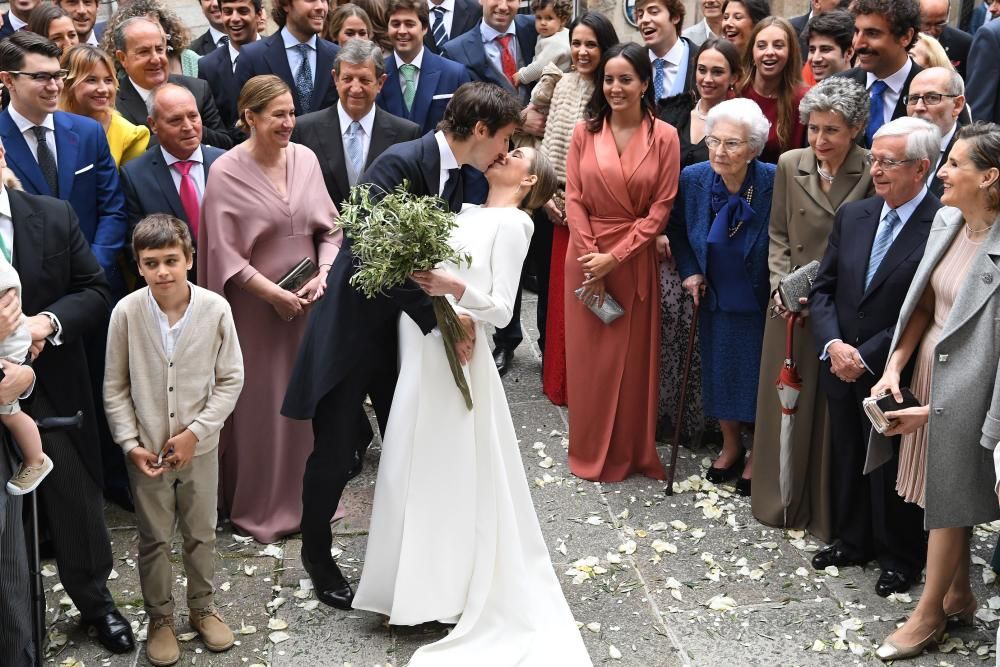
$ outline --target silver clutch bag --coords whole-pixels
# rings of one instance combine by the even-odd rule
[[[606,325],[610,324],[624,314],[624,309],[610,294],[606,292],[604,298],[603,304],[599,305],[595,300],[593,303],[585,303],[588,309]],[[578,299],[583,300],[584,288],[582,287],[577,289],[574,293]]]
[[[795,269],[779,281],[778,291],[782,302],[786,309],[793,312],[800,312],[806,307],[799,303],[799,298],[808,298],[819,269],[820,261],[814,260],[806,265]]]

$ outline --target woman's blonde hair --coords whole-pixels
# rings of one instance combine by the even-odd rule
[[[365,10],[355,4],[348,2],[329,12],[327,18],[322,37],[334,43],[338,43],[337,36],[342,29],[344,24],[349,17],[357,17],[365,24],[369,34],[369,39],[374,40],[374,30],[372,22]]]
[[[928,57],[927,65],[922,65],[927,68],[932,67],[942,67],[950,70],[955,71],[955,68],[939,40],[934,37],[921,32],[917,36],[917,43],[921,44],[926,50]]]
[[[283,94],[290,93],[290,87],[276,75],[259,75],[251,78],[243,87],[238,100],[238,119],[236,123],[237,128],[249,134],[251,129],[246,121],[246,112],[260,113],[275,99]]]
[[[536,182],[521,203],[521,208],[529,212],[538,209],[551,199],[559,185],[558,177],[550,159],[538,149],[533,149],[533,159],[530,166],[529,173],[537,177]]]
[[[108,104],[113,108],[119,84],[114,62],[110,55],[98,47],[88,44],[78,44],[64,53],[61,60],[61,66],[68,72],[60,99],[60,108],[65,111],[83,115],[81,110],[77,107],[74,93],[75,87],[87,77],[95,69],[98,64],[104,64],[107,68],[113,82],[114,91]]]

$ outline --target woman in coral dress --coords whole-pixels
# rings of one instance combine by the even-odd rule
[[[567,376],[570,431],[569,462],[573,474],[589,480],[619,481],[636,472],[660,480],[666,477],[654,445],[659,383],[660,313],[658,261],[653,240],[664,229],[677,191],[679,172],[679,141],[675,129],[652,116],[652,71],[647,51],[633,43],[613,46],[605,54],[594,80],[601,83],[588,106],[588,121],[576,127],[568,156],[567,173],[567,221],[571,237],[565,264],[565,301]],[[608,325],[594,315],[587,304],[599,305],[610,295],[623,307],[624,314]],[[583,286],[581,299],[574,292]]]

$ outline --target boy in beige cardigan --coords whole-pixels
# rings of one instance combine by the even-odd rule
[[[243,385],[243,361],[230,307],[222,297],[187,282],[187,273],[192,263],[192,241],[185,223],[170,216],[157,214],[143,219],[133,231],[133,249],[147,286],[123,298],[112,312],[108,337],[104,389],[105,410],[112,435],[133,464],[129,468],[138,524],[140,583],[149,620],[146,653],[153,666],[172,665],[180,656],[174,625],[173,577],[169,558],[175,523],[180,525],[183,540],[189,622],[210,651],[225,651],[234,644],[234,636],[213,607],[219,432],[235,405]]]

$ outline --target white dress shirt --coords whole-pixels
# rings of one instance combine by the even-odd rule
[[[940,151],[935,160],[931,163],[929,172],[925,184],[929,187],[935,177],[937,172],[942,165],[942,160],[952,138],[957,131],[957,123],[954,123],[950,131],[942,137],[940,145]]]
[[[203,156],[201,146],[195,149],[191,156],[184,159],[176,157],[169,153],[160,145],[161,152],[166,164],[175,188],[179,194],[181,183],[181,175],[177,170],[172,168],[173,164],[180,161],[193,161],[197,163],[191,167],[189,174],[194,182],[199,202],[199,205],[202,202],[205,189],[205,172],[203,164]]]
[[[420,74],[422,66],[422,59],[424,50],[423,46],[418,53],[409,64],[415,66],[416,70],[414,73],[414,91],[418,87],[419,83]],[[396,65],[398,71],[405,63],[395,51],[393,55]],[[400,72],[399,77],[399,83],[401,90],[405,90],[405,82]]]
[[[280,32],[286,51],[288,62],[294,82],[294,78],[299,70],[303,58],[296,47],[301,43],[288,31],[287,26],[282,28]],[[307,56],[314,83],[317,76],[316,67],[317,35],[313,34],[305,43],[310,47],[307,51]]]
[[[144,103],[148,101],[149,96],[151,95],[152,89],[148,89],[141,86],[136,83],[135,80],[130,77],[129,76],[129,80],[137,92]]]
[[[209,31],[213,44],[218,48],[220,41],[223,37],[227,37],[226,33],[218,30],[211,26],[209,26]]]
[[[883,80],[887,86],[882,96],[884,104],[883,115],[884,122],[887,123],[891,121],[903,89],[913,64],[911,59],[907,57],[906,61],[902,68],[893,74]],[[866,89],[870,92],[872,86],[878,79],[872,72],[867,73]]]
[[[490,63],[499,73],[503,74],[504,70],[502,65],[500,44],[496,39],[502,34],[481,20],[480,25],[481,37],[487,57]],[[515,22],[512,20],[508,28],[504,34],[509,34],[514,38],[510,40],[509,46],[514,59],[515,64],[522,62],[519,57],[518,50],[519,45],[516,36]]]
[[[14,32],[20,31],[27,26],[27,22],[23,21],[19,18],[12,12],[8,12],[8,19],[11,26]]]
[[[38,141],[33,129],[36,125],[18,112],[12,102],[8,107],[11,118],[25,139],[33,156],[37,162],[37,157]],[[58,159],[56,143],[54,131],[54,123],[53,114],[48,114],[41,124],[46,130],[46,142],[58,166]]]
[[[367,114],[358,121],[361,126],[361,132],[360,137],[362,148],[362,165],[366,164],[370,146],[376,109],[374,104]],[[345,110],[341,101],[337,100],[337,108],[341,129],[344,155],[348,163],[348,133],[350,126],[354,119],[349,116]]]
[[[439,6],[446,10],[442,18],[443,23],[446,35],[450,38],[453,38],[452,30],[455,8],[455,0],[446,0],[436,3],[432,0],[428,0],[429,22],[430,35],[433,40],[433,28],[435,21],[435,15],[433,11],[434,7]]]
[[[440,153],[440,169],[438,195],[442,196],[447,182],[450,176],[450,170],[454,169],[458,169],[462,166],[458,162],[443,132],[437,130],[435,137]]]
[[[230,41],[227,45],[232,65],[233,72],[235,72],[238,56],[239,58],[239,52]]]
[[[664,70],[664,88],[667,98],[683,90],[683,80],[681,84],[681,90],[675,92],[674,88],[679,76],[686,78],[687,74],[687,61],[689,56],[687,43],[679,37],[663,57],[666,63]],[[653,51],[649,50],[650,60],[652,64],[658,57]],[[655,75],[655,63],[654,65],[654,77]]]
[[[99,41],[96,35],[96,31],[92,28],[88,37],[84,43],[94,46],[99,46]]]
[[[182,316],[172,327],[169,323],[169,319],[156,301],[151,290],[147,288],[148,301],[153,319],[157,323],[165,356],[169,360],[173,358],[177,342],[189,318],[191,310],[190,305],[191,289],[189,284],[188,289],[188,303]]]

